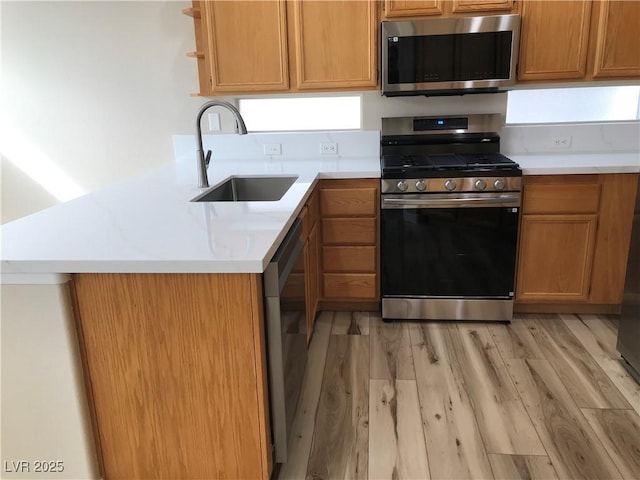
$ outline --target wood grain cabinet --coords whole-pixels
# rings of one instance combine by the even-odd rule
[[[352,0],[348,1],[308,1],[293,0],[289,4],[292,20],[290,28],[294,44],[295,84],[296,90],[342,90],[376,88],[378,84],[377,71],[377,39],[378,23],[377,2]]]
[[[640,78],[640,44],[637,40],[637,29],[640,24],[640,2],[620,0],[579,0],[551,2],[542,0],[526,0],[519,3],[522,20],[521,40],[518,70],[518,80],[583,80],[617,78]]]
[[[262,276],[258,274],[75,274],[72,281],[75,315],[101,473],[104,479],[205,478],[270,479],[272,466],[262,291]]]
[[[509,13],[514,10],[514,0],[384,0],[384,18],[391,19],[406,17],[437,16],[447,17],[463,15],[484,14],[500,14]]]
[[[588,311],[615,312],[621,302],[635,196],[636,174],[536,176],[525,177],[516,284],[516,311],[555,311],[558,304],[565,304],[564,311],[575,311],[577,304],[588,305],[593,309]]]
[[[319,241],[320,233],[319,208],[318,191],[316,188],[312,193],[304,208],[303,219],[303,239],[304,243],[303,252],[305,275],[305,290],[307,314],[306,312],[308,342],[310,341],[313,330],[319,303],[319,291],[320,271],[321,267],[319,259],[320,253],[320,246]]]
[[[640,27],[640,1],[603,0],[593,3],[598,15],[596,19],[597,25],[592,36],[593,63],[592,74],[594,79],[623,78],[640,78],[640,42],[638,38],[638,31]]]
[[[210,56],[211,94],[244,93],[262,91],[285,91],[289,89],[289,69],[286,31],[287,26],[286,3],[282,0],[263,1],[214,1],[204,2],[206,19],[206,39]]]
[[[355,179],[353,180],[323,180],[320,186],[320,211],[322,222],[322,297],[323,301],[367,302],[371,303],[379,301],[378,225],[379,219],[379,179]]]
[[[303,1],[269,0],[207,1],[195,2],[200,18],[199,22],[194,22],[199,61],[200,95],[223,95],[255,93],[367,89],[377,89],[377,39],[378,23],[377,2],[353,0],[341,1],[307,0]]]

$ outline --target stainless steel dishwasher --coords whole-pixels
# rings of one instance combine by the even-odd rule
[[[303,252],[303,244],[301,239],[302,223],[298,218],[290,229],[278,250],[264,272],[264,285],[270,402],[273,438],[275,445],[275,461],[283,464],[287,462],[288,443],[291,436],[291,430],[301,391],[307,359],[307,336]]]

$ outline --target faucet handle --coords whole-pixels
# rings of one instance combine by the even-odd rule
[[[210,151],[209,149],[206,154],[205,161],[205,168],[208,168],[210,161],[212,153],[211,149]]]

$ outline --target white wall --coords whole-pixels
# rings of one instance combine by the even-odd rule
[[[2,360],[2,412],[2,478],[41,479],[51,478],[70,479],[98,479],[99,475],[82,377],[75,329],[73,325],[67,284],[57,285],[2,285],[1,296]],[[43,460],[60,461],[64,469],[61,473],[36,472],[35,462]],[[28,462],[29,471],[18,467],[20,461]]]
[[[47,167],[35,163],[49,161],[84,192],[93,191],[113,182],[172,160],[172,134],[193,132],[195,114],[204,99],[189,97],[190,93],[197,90],[196,62],[184,54],[194,50],[193,26],[191,18],[180,13],[191,4],[185,1],[117,2],[39,2],[2,0],[1,6],[2,88],[0,111],[12,132],[1,135],[2,167],[2,223],[57,203],[58,199],[47,191],[56,181],[52,174],[45,175],[43,187],[20,169],[32,167],[39,173]]]

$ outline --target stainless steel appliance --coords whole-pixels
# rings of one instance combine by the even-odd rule
[[[509,322],[512,318],[517,237],[521,199],[521,170],[517,164],[499,153],[501,119],[500,115],[468,115],[464,116],[397,118],[383,118],[381,144],[381,281],[382,315],[385,320],[398,319],[478,320]]]
[[[269,386],[272,433],[275,445],[275,462],[286,463],[289,439],[303,381],[307,358],[307,348],[306,313],[304,289],[304,272],[292,273],[294,266],[305,264],[299,261],[304,247],[301,240],[302,226],[300,220],[296,220],[263,274],[265,303]]]
[[[382,22],[381,62],[382,66],[382,93],[387,96],[408,95],[434,95],[493,92],[515,83],[519,44],[520,15],[500,15],[495,16],[413,20]]]
[[[622,356],[623,364],[635,379],[640,384],[640,185],[639,183],[636,199],[631,238],[620,321],[618,334],[617,347]]]

